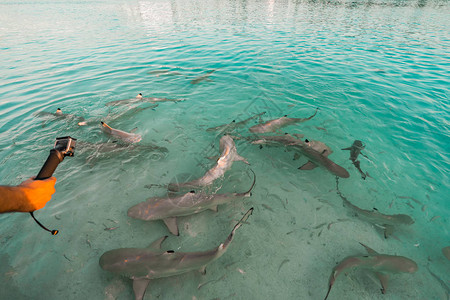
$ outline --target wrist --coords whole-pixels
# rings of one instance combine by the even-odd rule
[[[17,186],[0,186],[0,212],[28,212],[34,210],[32,209],[30,210],[29,204],[27,200],[27,196],[25,192],[21,187]]]

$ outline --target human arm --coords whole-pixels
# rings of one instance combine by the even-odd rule
[[[31,212],[43,208],[50,199],[55,190],[54,186],[56,182],[56,177],[51,177],[44,180],[34,180],[31,178],[16,186],[0,186],[0,213],[9,212]]]

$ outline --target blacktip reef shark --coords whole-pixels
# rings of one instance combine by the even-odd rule
[[[343,178],[347,178],[351,176],[346,169],[333,162],[328,157],[332,152],[330,148],[324,144],[318,141],[310,141],[307,139],[303,141],[289,134],[285,134],[280,136],[259,136],[251,143],[260,145],[265,144],[274,144],[283,145],[287,147],[289,146],[307,157],[309,161],[298,168],[302,170],[311,170],[320,165],[336,176]]]
[[[234,120],[230,123],[206,129],[206,131],[210,132],[213,131],[219,131],[225,133],[229,133],[233,132],[236,128],[239,128],[246,125],[248,122],[259,117],[260,117],[266,113],[267,112],[261,112],[242,121],[236,122],[236,120]]]
[[[183,99],[171,99],[167,98],[149,97],[143,97],[142,93],[139,93],[135,98],[113,101],[106,103],[106,106],[112,106],[127,105],[144,102],[152,103],[167,102],[176,102],[174,103],[180,102],[185,100]]]
[[[222,256],[226,251],[233,240],[236,230],[241,227],[252,213],[253,209],[251,207],[245,214],[239,222],[234,227],[227,239],[217,247],[207,251],[189,252],[176,252],[172,250],[166,251],[161,250],[161,243],[168,237],[166,236],[161,238],[152,243],[148,248],[128,248],[116,249],[105,252],[100,258],[99,263],[101,268],[107,271],[127,277],[133,280],[133,288],[136,300],[141,300],[144,296],[150,280],[178,275],[194,270],[199,270],[204,274],[208,264]]]
[[[350,150],[350,159],[355,167],[357,168],[360,173],[362,178],[365,180],[366,178],[366,174],[361,170],[360,165],[360,161],[357,159],[360,154],[367,158],[368,157],[361,152],[365,147],[361,141],[359,140],[355,140],[351,146],[340,150]]]
[[[199,213],[208,209],[215,211],[217,211],[217,205],[225,204],[237,199],[251,196],[251,192],[255,184],[256,176],[252,170],[254,177],[251,187],[245,192],[239,193],[207,194],[202,192],[196,193],[195,191],[191,191],[185,194],[172,197],[154,197],[147,199],[147,201],[140,203],[132,207],[128,210],[128,216],[133,218],[147,221],[154,220],[163,220],[170,232],[175,235],[179,235],[179,230],[177,222],[177,217],[186,216]]]
[[[204,176],[198,179],[191,181],[183,183],[173,183],[169,184],[168,189],[171,191],[178,191],[182,188],[191,188],[202,187],[207,186],[211,184],[217,179],[223,176],[226,171],[230,169],[234,161],[242,161],[249,165],[246,159],[238,154],[233,138],[229,135],[224,135],[220,140],[219,146],[220,156],[217,160],[215,165],[211,169],[206,172]]]
[[[307,121],[311,119],[317,114],[318,108],[317,108],[313,115],[307,118],[290,118],[286,115],[280,118],[268,121],[264,123],[255,125],[249,128],[249,131],[253,133],[260,133],[275,132],[279,129],[290,125]]]
[[[395,227],[401,225],[410,225],[414,223],[414,220],[410,216],[403,214],[388,215],[381,213],[376,209],[370,210],[366,210],[358,207],[353,204],[340,192],[338,184],[338,178],[336,178],[336,184],[337,192],[343,201],[343,205],[348,209],[354,213],[359,218],[372,224],[382,227],[384,230],[384,237],[387,238],[391,235]]]
[[[142,136],[137,134],[131,133],[126,132],[121,130],[115,129],[111,127],[102,121],[101,120],[102,129],[104,132],[114,137],[118,138],[124,142],[129,143],[131,144],[140,142],[142,140]]]
[[[192,82],[189,83],[193,84],[197,84],[203,81],[211,81],[213,80],[209,79],[210,75],[216,71],[216,69],[209,71],[205,74],[198,77],[190,81]]]
[[[77,116],[72,114],[62,113],[64,112],[60,109],[62,108],[57,108],[57,109],[54,113],[46,112],[42,111],[35,114],[36,116],[41,117],[53,117],[61,119],[73,119],[78,121],[81,122],[85,120],[83,117]]]
[[[338,275],[350,269],[357,268],[367,269],[373,271],[377,276],[380,281],[382,288],[381,290],[384,295],[387,289],[389,274],[404,273],[413,273],[417,271],[418,267],[414,261],[408,258],[401,256],[396,256],[384,254],[380,254],[360,242],[360,244],[367,249],[368,255],[360,256],[351,256],[344,259],[335,267],[334,267],[329,280],[328,291],[324,300],[328,298],[332,287]]]

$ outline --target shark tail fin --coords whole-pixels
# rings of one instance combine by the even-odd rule
[[[242,225],[248,218],[252,213],[254,208],[253,207],[249,209],[241,219],[234,227],[232,231],[225,242],[218,247],[222,250],[226,249],[227,247],[231,242],[237,229],[241,227]]]
[[[331,284],[330,284],[326,295],[324,299],[325,300],[327,299],[330,293],[332,286]]]
[[[256,175],[252,169],[249,170],[253,173],[254,178],[251,186],[247,192],[245,192],[245,195],[249,195],[249,196],[251,195],[251,191],[252,191],[256,182]]]

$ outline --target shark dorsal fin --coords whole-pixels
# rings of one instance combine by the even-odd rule
[[[215,212],[218,212],[218,207],[216,204],[215,206],[208,208],[211,210]]]
[[[133,288],[135,296],[135,299],[143,299],[144,296],[150,280],[146,279],[136,279],[134,280],[133,281]]]
[[[178,236],[179,235],[179,231],[177,223],[177,221],[176,217],[172,217],[164,219],[163,220],[164,222],[171,233]]]
[[[133,133],[137,131],[138,127],[133,128],[130,132],[131,133]]]
[[[164,236],[160,238],[151,243],[148,247],[149,249],[160,250],[161,248],[161,246],[162,242],[169,236]]]
[[[371,255],[377,255],[378,253],[374,250],[362,243],[360,243],[364,248],[365,246],[366,251]]]

